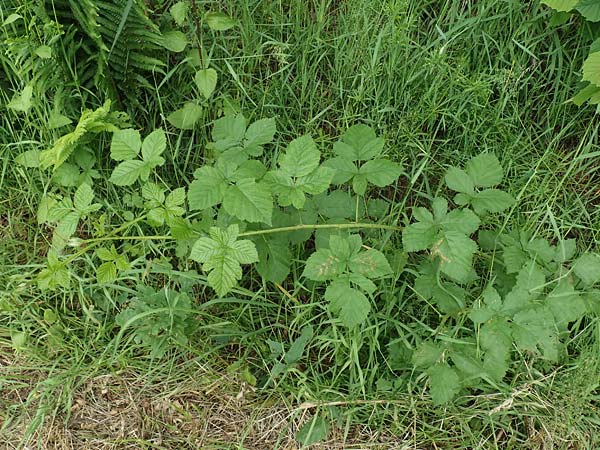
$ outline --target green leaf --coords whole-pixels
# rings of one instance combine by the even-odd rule
[[[256,244],[259,257],[259,262],[256,267],[259,273],[265,280],[277,283],[281,283],[286,279],[290,272],[292,261],[292,254],[289,248],[288,242],[286,238],[263,238],[256,241]]]
[[[577,276],[586,286],[590,286],[599,282],[600,282],[600,255],[593,253],[585,253],[574,262],[573,270]]]
[[[305,267],[303,272],[303,276],[315,281],[323,281],[337,278],[343,271],[345,267],[345,263],[329,249],[319,249],[311,255],[305,263]]]
[[[456,167],[450,167],[447,171],[445,177],[445,181],[447,186],[454,191],[464,193],[470,195],[474,195],[474,186],[473,182],[468,174],[463,170]]]
[[[500,184],[503,178],[503,170],[496,156],[490,153],[483,153],[471,159],[465,166],[466,171],[475,186],[487,188]]]
[[[579,13],[589,21],[596,22],[600,21],[600,3],[596,0],[579,0],[576,8]]]
[[[218,12],[208,12],[205,16],[204,20],[210,29],[217,31],[224,31],[228,30],[232,28],[236,25],[236,21],[228,16],[222,13]]]
[[[462,209],[458,210],[454,210],[447,214],[440,222],[441,228],[446,232],[452,231],[470,235],[476,232],[481,222],[478,216],[468,209]]]
[[[296,439],[303,447],[312,445],[316,443],[327,439],[329,432],[329,424],[320,416],[316,416],[311,420],[310,420],[302,426],[296,435]]]
[[[427,371],[430,383],[430,396],[431,394],[433,404],[438,405],[444,404],[452,400],[460,391],[460,379],[456,371],[447,364],[440,363],[430,367]]]
[[[594,85],[600,87],[600,52],[595,52],[590,54],[586,60],[584,61],[582,69],[583,75],[582,79],[585,81],[588,81]]]
[[[546,301],[557,323],[561,325],[566,325],[581,318],[586,313],[586,307],[585,303],[571,284],[566,282],[561,282],[549,293]]]
[[[516,281],[516,287],[524,290],[533,295],[541,293],[543,291],[546,281],[546,277],[543,271],[535,261],[529,260],[518,273]]]
[[[463,234],[458,232],[450,231],[445,233],[443,238],[432,247],[431,254],[440,258],[440,270],[450,277],[460,282],[466,282],[472,271],[472,264],[473,256],[477,249],[476,243]]]
[[[142,172],[145,165],[143,161],[139,160],[129,160],[121,163],[115,168],[109,179],[110,182],[118,186],[127,186],[131,185],[136,182]]]
[[[79,169],[76,165],[69,163],[64,163],[53,172],[52,177],[52,181],[62,186],[67,187],[73,187],[79,185],[80,173]]]
[[[167,121],[176,128],[186,130],[190,130],[194,129],[198,121],[202,118],[203,112],[203,108],[195,103],[193,102],[187,102],[183,107],[173,112],[167,117]]]
[[[363,293],[351,287],[347,281],[333,281],[327,288],[324,295],[326,300],[330,302],[329,308],[333,313],[338,315],[342,322],[345,326],[351,328],[361,324],[365,321],[371,309],[370,302]]]
[[[496,189],[486,189],[476,194],[471,200],[471,205],[477,214],[483,214],[487,212],[494,213],[502,212],[514,204],[515,200],[511,195],[503,191]]]
[[[223,201],[223,206],[228,213],[242,220],[250,222],[263,222],[270,226],[273,207],[273,200],[269,189],[263,184],[257,184],[252,178],[238,181],[235,186],[230,186],[226,189]]]
[[[17,112],[26,113],[28,112],[32,105],[33,89],[32,85],[28,85],[17,95],[15,95],[7,105],[7,108],[11,109]]]
[[[343,157],[351,161],[363,160],[364,161],[373,159],[380,155],[383,149],[385,142],[383,138],[377,138],[373,128],[363,124],[359,124],[351,127],[342,135],[342,140],[334,144],[334,152],[338,155]]]
[[[343,157],[335,157],[324,162],[323,165],[324,166],[335,170],[335,175],[333,176],[332,183],[335,184],[343,184],[345,183],[359,173],[359,170],[356,166],[350,159]]]
[[[266,118],[268,119],[263,119],[253,122],[248,128],[245,134],[245,139],[244,146],[249,147],[271,143],[273,141],[276,130],[276,123],[274,118]]]
[[[300,360],[305,350],[307,344],[313,336],[313,327],[310,325],[303,327],[300,335],[292,344],[289,349],[284,356],[284,360],[287,364],[291,364],[295,363]]]
[[[191,210],[203,210],[221,203],[224,197],[227,183],[221,172],[214,168],[207,166],[203,166],[195,171],[194,175],[196,179],[189,185],[188,196],[189,206]]]
[[[545,4],[550,7],[558,11],[566,12],[570,11],[576,7],[580,0],[542,0],[541,3]]]
[[[93,190],[89,184],[84,183],[77,189],[74,195],[74,206],[81,216],[86,213],[92,202],[94,197],[94,193]]]
[[[184,205],[186,196],[185,188],[176,188],[168,195],[165,201],[165,206],[168,208],[174,208],[179,206]]]
[[[187,36],[182,32],[177,30],[174,30],[163,33],[159,43],[165,48],[170,51],[178,53],[184,51],[188,43]]]
[[[366,192],[368,181],[366,175],[362,174],[358,174],[353,177],[352,182],[352,187],[354,192],[358,195],[364,195]]]
[[[215,121],[212,133],[212,138],[214,142],[224,141],[225,145],[221,144],[218,149],[221,151],[233,145],[239,145],[243,140],[246,130],[246,119],[241,113],[234,116],[225,116]]]
[[[15,158],[15,162],[27,168],[35,168],[39,167],[40,163],[40,150],[29,150],[19,154]]]
[[[405,251],[409,252],[413,252],[427,250],[435,243],[438,238],[438,228],[433,221],[433,216],[429,221],[421,221],[408,225],[402,232],[402,241]],[[432,215],[427,212],[430,216]]]
[[[297,179],[297,185],[300,187],[306,192],[314,195],[319,194],[327,190],[333,178],[335,171],[331,168],[320,166],[314,172],[304,177]]]
[[[556,363],[559,358],[559,344],[556,332],[556,327],[554,323],[554,318],[549,308],[539,307],[537,308],[529,308],[514,315],[512,323],[512,334],[518,349],[537,353],[537,348],[541,349],[544,357]]]
[[[368,161],[360,167],[359,174],[366,176],[367,180],[371,183],[379,187],[387,186],[395,182],[401,174],[402,170],[400,166],[396,163],[386,159],[375,159],[377,160]]]
[[[351,271],[369,278],[377,278],[389,275],[392,271],[390,266],[385,256],[379,251],[374,249],[370,249],[352,256],[348,262],[348,266]]]
[[[99,284],[106,284],[111,283],[115,281],[117,277],[117,268],[114,262],[108,261],[101,264],[98,268],[96,274],[97,280]]]
[[[415,366],[419,368],[424,367],[429,367],[434,365],[438,363],[442,357],[444,350],[444,348],[439,345],[432,342],[426,341],[419,345],[415,351],[412,356],[412,361]]]
[[[218,76],[216,71],[210,67],[206,69],[201,69],[197,71],[194,80],[200,92],[204,97],[208,99],[212,94],[216,88]]]
[[[22,18],[23,17],[19,14],[13,13],[6,18],[2,24],[3,27],[5,27],[17,21],[17,20]]]
[[[118,161],[129,160],[135,158],[139,153],[141,146],[141,139],[140,134],[137,130],[131,129],[125,129],[123,130],[119,130],[113,133],[110,150],[110,154],[111,158]]]
[[[59,261],[57,253],[53,248],[48,251],[48,257],[47,268],[43,269],[38,275],[37,280],[38,286],[42,291],[49,290],[53,290],[60,286],[68,289],[70,285],[70,274],[67,268]]]
[[[46,45],[43,45],[36,48],[35,53],[38,56],[43,59],[50,59],[52,56],[52,48]]]
[[[166,148],[166,136],[163,130],[159,128],[155,130],[146,137],[143,142],[141,151],[144,161],[156,161],[159,159],[163,159],[160,156]],[[161,163],[156,165],[163,164]]]
[[[65,215],[58,223],[54,231],[52,243],[56,249],[60,249],[64,248],[67,243],[69,239],[75,232],[80,219],[80,215],[77,211],[72,211]]]
[[[509,368],[508,361],[513,344],[513,340],[511,336],[511,327],[505,318],[494,318],[481,326],[479,339],[482,348],[485,352],[483,365],[485,370],[493,380],[501,381]]]
[[[290,177],[300,177],[307,176],[319,166],[320,154],[312,138],[308,135],[304,135],[290,142],[286,151],[279,159],[279,164],[283,172]]]
[[[178,26],[182,26],[185,22],[187,17],[189,7],[186,1],[180,1],[171,6],[169,11],[174,20]]]
[[[192,249],[190,256],[192,260],[203,263],[202,269],[207,272],[209,285],[216,291],[219,296],[223,296],[233,288],[242,276],[241,264],[248,264],[258,261],[258,255],[254,243],[248,240],[237,240],[239,233],[239,225],[231,225],[225,230],[213,226],[209,232],[209,237],[204,237],[197,240]]]
[[[48,129],[56,129],[68,125],[72,123],[71,119],[63,115],[57,110],[53,109],[50,113],[48,120]]]

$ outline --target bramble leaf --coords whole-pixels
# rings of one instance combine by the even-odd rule
[[[305,135],[290,142],[286,151],[280,158],[279,163],[281,170],[290,177],[301,177],[309,175],[318,167],[320,158],[320,153],[313,140],[309,135]]]
[[[575,261],[573,269],[575,273],[585,285],[590,286],[599,282],[600,282],[600,255],[589,253],[585,253]]]
[[[589,21],[594,22],[600,22],[600,5],[597,0],[579,0],[576,8],[579,13]]]
[[[113,134],[110,150],[110,154],[111,158],[117,161],[129,160],[134,158],[138,155],[141,148],[141,139],[140,134],[137,130],[131,129],[117,130]]]
[[[503,178],[503,170],[496,156],[490,153],[483,153],[477,156],[476,156],[466,163],[465,168],[466,172],[473,182],[475,186],[487,188],[500,184]]]
[[[570,11],[576,7],[580,0],[542,0],[541,3],[545,4],[550,7],[558,11],[565,12]]]
[[[188,201],[190,210],[203,210],[217,205],[222,202],[227,186],[227,182],[221,172],[215,168],[207,166],[203,166],[194,172],[195,180],[189,185],[188,194]]]
[[[441,358],[445,349],[439,345],[435,343],[426,341],[420,344],[415,351],[412,356],[412,361],[415,367],[429,367],[435,365]]]
[[[257,183],[251,179],[245,179],[237,182],[235,185],[227,187],[224,195],[223,206],[228,213],[242,220],[250,222],[263,222],[270,226],[273,208],[273,200],[270,191],[266,185]]]
[[[432,255],[440,257],[440,270],[450,277],[462,283],[467,280],[472,270],[472,264],[473,256],[477,249],[476,243],[463,234],[455,231],[450,231],[445,233],[443,238],[434,245],[431,250]]]
[[[267,118],[258,120],[249,125],[245,133],[244,147],[248,147],[261,146],[272,142],[276,131],[276,123],[274,118]]]
[[[343,261],[329,249],[319,249],[310,256],[306,262],[305,267],[303,272],[303,276],[315,281],[324,281],[337,278],[343,271],[345,267],[344,261]]]
[[[137,159],[135,160],[128,160],[121,163],[115,168],[109,179],[109,181],[118,186],[128,186],[134,184],[140,176],[145,165],[143,161]]]
[[[371,309],[370,302],[363,293],[351,287],[347,281],[338,280],[331,283],[327,288],[324,295],[326,300],[330,302],[329,308],[333,313],[338,314],[343,324],[347,327],[351,328],[364,322],[366,319]]]
[[[447,364],[443,363],[432,365],[427,371],[429,376],[430,386],[430,394],[432,398],[432,402],[436,405],[441,405],[446,403],[453,399],[460,391],[460,379],[456,371]]]
[[[374,249],[371,249],[358,253],[352,256],[348,262],[348,267],[351,271],[369,278],[377,278],[389,275],[392,271],[386,258],[380,251]]]
[[[503,191],[496,189],[486,189],[474,195],[471,200],[471,204],[475,212],[480,215],[487,212],[494,213],[502,212],[514,204],[515,200],[511,195]]]
[[[215,31],[224,31],[228,30],[232,28],[236,25],[236,21],[230,17],[223,13],[219,12],[208,12],[205,16],[204,21],[209,27],[211,29]]]
[[[258,261],[258,256],[254,242],[247,240],[237,240],[239,233],[239,226],[235,224],[230,226],[225,230],[213,226],[209,232],[209,236],[198,239],[192,248],[190,259],[203,263],[202,269],[208,273],[208,280],[209,284],[219,296],[223,296],[233,288],[242,277],[241,264],[248,264]]]
[[[351,161],[363,160],[364,161],[373,159],[381,154],[385,142],[383,138],[377,138],[373,129],[367,125],[359,124],[350,127],[343,135],[341,140],[334,145],[334,152],[338,155]]]
[[[463,170],[456,167],[450,167],[447,171],[445,177],[445,181],[448,187],[453,190],[462,193],[470,195],[474,195],[474,185],[472,180],[468,174]]]
[[[398,164],[386,159],[377,159],[375,160],[368,161],[361,166],[359,170],[359,175],[364,175],[369,182],[379,187],[383,187],[391,184],[395,182],[401,174],[402,170]]]

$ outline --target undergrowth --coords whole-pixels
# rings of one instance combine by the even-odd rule
[[[582,63],[585,81],[593,69],[585,52],[596,30],[559,22],[544,6],[517,2],[313,2],[292,5],[279,3],[113,2],[31,2],[1,10],[3,48],[1,152],[1,347],[11,361],[42,366],[46,378],[25,398],[33,416],[20,438],[33,443],[50,419],[68,411],[79,386],[101,373],[119,373],[133,364],[143,374],[176,374],[194,360],[235,378],[241,385],[240,398],[274,399],[311,414],[294,436],[306,446],[361,426],[402,437],[413,426],[406,445],[454,448],[595,447],[598,423],[600,256],[596,249],[598,222],[597,126],[592,112],[573,96]],[[24,416],[8,401],[2,432],[21,428]],[[20,384],[7,373],[1,376],[8,392],[17,392]],[[83,16],[74,10],[85,5],[98,11]],[[143,34],[151,47],[135,46]],[[113,29],[99,26],[111,16]]]

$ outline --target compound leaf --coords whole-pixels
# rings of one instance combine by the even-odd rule
[[[227,187],[223,201],[223,206],[228,213],[242,220],[250,222],[263,222],[270,226],[273,207],[273,200],[270,191],[266,185],[257,183],[251,179],[239,180],[235,185]]]
[[[441,405],[446,403],[453,399],[460,391],[460,379],[456,371],[447,364],[443,363],[432,365],[427,371],[429,376],[430,386],[430,393],[432,401],[435,405]]]
[[[363,293],[351,287],[347,281],[333,281],[327,288],[325,292],[325,299],[330,302],[330,310],[334,313],[338,315],[344,325],[351,328],[364,322],[366,319],[371,308],[369,301]]]
[[[487,188],[500,184],[503,178],[503,170],[496,156],[490,153],[483,153],[469,160],[465,167],[467,173],[473,182],[475,186]]]
[[[111,158],[117,161],[129,160],[135,158],[139,153],[142,144],[140,134],[137,130],[131,129],[117,130],[113,134],[111,142],[110,153]]]

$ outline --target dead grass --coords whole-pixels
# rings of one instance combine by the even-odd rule
[[[11,378],[29,381],[29,385],[6,387],[0,393],[4,424],[0,431],[0,449],[87,450],[162,449],[168,450],[203,449],[275,449],[290,450],[300,448],[294,437],[301,425],[311,418],[312,408],[290,407],[281,400],[258,399],[251,387],[231,376],[215,376],[200,366],[185,378],[150,382],[142,376],[131,371],[114,374],[105,374],[88,379],[73,391],[71,408],[49,418],[26,440],[27,427],[33,422],[40,405],[34,392],[45,373],[9,369],[4,358],[3,379]],[[345,437],[341,431],[334,431],[327,442],[310,447],[316,449],[340,449],[344,448],[395,449],[408,445],[389,436],[378,436],[365,427],[352,429]]]

